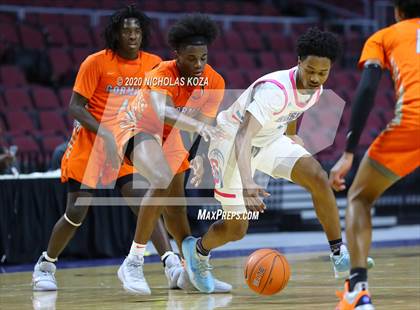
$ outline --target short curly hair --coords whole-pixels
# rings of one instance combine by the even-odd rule
[[[332,32],[322,31],[315,27],[309,29],[303,34],[298,38],[297,45],[297,53],[300,59],[304,60],[308,56],[312,55],[313,56],[325,57],[330,59],[332,63],[338,58],[341,52],[341,47],[339,42],[337,38]]]
[[[420,17],[420,0],[394,0],[394,5],[404,14],[404,18],[413,18]]]
[[[136,9],[135,5],[128,5],[117,11],[111,16],[107,24],[103,33],[103,37],[105,38],[105,47],[115,52],[118,47],[118,34],[124,19],[131,18],[136,18],[139,22],[142,34],[142,41],[139,49],[145,49],[148,45],[150,34],[150,20],[145,14],[141,12]]]
[[[183,45],[187,45],[188,38],[196,37],[204,37],[206,45],[209,45],[215,40],[219,33],[218,25],[207,15],[197,13],[186,15],[176,22],[169,30],[167,39],[169,46],[175,50],[179,50]]]

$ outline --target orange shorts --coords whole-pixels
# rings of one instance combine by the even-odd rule
[[[119,171],[111,168],[106,162],[103,140],[95,134],[80,126],[75,128],[62,160],[61,165],[61,182],[67,182],[70,178],[91,188],[97,188],[99,184],[105,185],[110,184],[118,178],[138,172],[127,160],[123,161]],[[185,148],[179,132],[174,131],[174,134],[170,134],[165,141],[163,145],[163,151],[166,158],[171,169],[174,174],[182,173],[190,168],[188,159],[189,153]],[[130,135],[124,137],[120,136],[120,145],[125,141],[131,139]]]
[[[182,173],[190,168],[190,164],[188,160],[189,152],[186,150],[181,136],[179,130],[175,130],[173,129],[170,133],[164,140],[163,147],[163,151],[166,158],[173,173],[176,174]]]
[[[416,128],[397,125],[389,125],[373,142],[368,150],[368,157],[386,168],[399,177],[404,177],[420,166],[420,125]]]
[[[70,178],[92,188],[96,188],[101,181],[103,184],[107,184],[113,180],[136,172],[134,167],[124,162],[122,164],[119,171],[115,171],[115,177],[102,180],[103,175],[105,170],[110,169],[105,165],[106,160],[105,153],[103,150],[103,140],[95,134],[80,126],[74,128],[71,138],[61,162],[61,182],[67,182]]]

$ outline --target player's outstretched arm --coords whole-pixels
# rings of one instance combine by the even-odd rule
[[[346,150],[331,170],[329,179],[331,187],[336,191],[341,191],[346,188],[345,181],[345,177],[351,168],[353,161],[353,154],[358,144],[361,135],[364,128],[370,112],[373,107],[375,95],[381,77],[382,69],[376,60],[369,60],[365,62],[365,66],[353,101],[349,130],[347,136]]]
[[[251,113],[247,111],[235,138],[235,153],[243,187],[243,194],[247,210],[263,212],[266,207],[262,199],[270,195],[266,191],[253,181],[251,166],[251,158],[252,140],[257,134],[261,130],[262,126],[258,121]]]
[[[159,117],[161,119],[166,123],[171,125],[177,128],[185,131],[197,133],[202,136],[205,141],[222,136],[222,133],[216,128],[212,126],[206,124],[193,118],[187,116],[177,110],[174,106],[171,97],[155,91],[150,92],[151,101],[155,110]]]

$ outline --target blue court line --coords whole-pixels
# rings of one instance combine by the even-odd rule
[[[64,260],[60,261],[56,264],[58,269],[82,268],[119,265],[123,262],[124,258],[110,258],[108,259],[73,260],[71,261]],[[317,252],[322,251],[328,251],[328,247],[325,245],[311,245],[307,246],[279,247],[271,247],[283,254]],[[416,246],[420,245],[420,239],[409,239],[405,240],[395,240],[379,241],[371,243],[373,248],[401,247],[412,246]],[[212,258],[227,258],[247,256],[260,248],[253,248],[251,249],[228,250],[212,251]],[[0,266],[0,273],[6,273],[25,272],[33,270],[34,264],[23,264],[19,265],[6,265]],[[145,257],[145,263],[155,263],[160,261],[160,257],[155,254],[150,256]]]

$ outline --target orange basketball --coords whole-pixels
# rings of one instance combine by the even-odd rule
[[[277,293],[286,287],[287,284],[290,277],[290,267],[285,257],[277,251],[270,249],[261,249],[252,253],[247,259],[244,270],[245,280],[250,289],[259,294],[266,295],[272,295]]]

